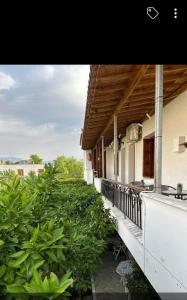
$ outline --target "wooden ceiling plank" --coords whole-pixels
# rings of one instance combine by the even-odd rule
[[[133,92],[135,88],[141,79],[142,77],[146,72],[149,66],[150,65],[142,65],[138,71],[137,72],[130,84],[128,88],[126,88],[123,96],[116,108],[103,131],[101,133],[96,143],[100,140],[102,135],[107,131],[113,121],[114,115],[119,113],[119,112],[121,108],[125,103]]]

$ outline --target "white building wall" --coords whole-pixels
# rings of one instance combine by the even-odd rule
[[[24,176],[27,176],[28,175],[30,171],[34,171],[36,174],[37,176],[38,174],[38,170],[43,169],[44,169],[44,165],[42,164],[17,164],[9,165],[1,164],[0,167],[0,171],[5,171],[12,170],[16,172],[16,174],[18,173],[18,169],[23,169],[24,173]]]
[[[85,150],[87,151],[83,151],[83,155],[84,169],[84,179],[87,183],[88,184],[92,184],[93,182],[93,176],[92,161],[87,158],[89,158],[89,154],[93,153],[92,152],[91,150]]]
[[[173,140],[180,136],[185,136],[187,142],[187,91],[179,96],[174,100],[166,106],[164,107],[163,118],[163,155],[162,160],[163,164],[162,173],[162,183],[167,185],[176,186],[178,182],[182,182],[184,189],[187,189],[187,168],[185,167],[187,164],[187,150],[181,153],[173,153]],[[134,180],[138,181],[142,179],[148,184],[152,184],[154,180],[150,178],[143,178],[143,138],[148,136],[154,134],[154,124],[155,120],[154,115],[152,118],[147,120],[143,123],[142,136],[142,140],[136,143],[135,144],[135,176]],[[121,158],[121,150],[119,156],[119,161],[120,165],[119,176],[118,180],[123,182],[128,183],[133,180],[131,172],[131,164],[129,159],[130,155],[130,150],[131,144],[125,142],[124,148],[125,164]],[[113,149],[107,148],[106,152],[107,156],[106,163],[107,161],[107,179],[111,179],[114,180],[114,173],[113,169],[114,165],[114,158]]]
[[[144,245],[145,259],[144,263],[145,265],[144,272],[157,291],[162,293],[167,292],[187,292],[187,265],[186,261],[187,245],[187,202],[175,199],[170,199],[167,197],[153,193],[149,194],[144,193],[142,197],[145,209],[144,220]]]
[[[180,136],[185,136],[185,140],[187,141],[187,91],[180,95],[166,106],[164,107],[163,116],[163,139],[162,168],[162,183],[176,187],[179,182],[183,183],[183,188],[187,190],[187,149],[181,153],[173,153],[173,139],[177,138]],[[143,168],[143,139],[140,142],[136,143],[135,168],[135,180],[142,180]],[[154,132],[154,120],[155,120],[154,116],[150,119],[146,120],[143,124],[143,138]],[[153,180],[149,178],[144,178],[147,183],[153,182]]]
[[[168,197],[152,193],[142,193],[142,216],[143,226],[142,230],[139,228],[127,218],[124,218],[124,214],[118,209],[112,206],[112,203],[103,197],[105,208],[109,208],[111,215],[115,217],[117,221],[117,231],[138,264],[150,282],[163,299],[170,297],[172,293],[187,293],[187,265],[186,261],[187,245],[187,202],[175,199],[169,199]],[[176,294],[175,294],[172,299],[176,299]]]
[[[106,175],[107,179],[113,180],[115,179],[114,174],[114,153],[113,149],[109,148],[107,148],[106,151]]]
[[[108,147],[106,150],[106,178],[111,180],[115,180],[114,171],[114,151],[113,149]],[[121,159],[121,153],[119,150],[119,176],[117,178],[118,181],[121,182],[121,174],[122,170]]]
[[[180,136],[184,136],[187,142],[187,91],[186,91],[173,100],[166,106],[164,107],[163,116],[163,142],[162,165],[162,184],[170,185],[176,187],[177,183],[182,183],[184,189],[187,189],[187,149],[181,153],[173,153],[173,140]],[[121,150],[119,154],[119,174],[118,181],[123,181],[123,183],[128,183],[132,180],[140,181],[142,178],[148,184],[153,184],[154,179],[148,178],[143,178],[143,137],[144,138],[154,133],[154,123],[155,119],[153,115],[152,118],[143,122],[142,135],[142,140],[136,143],[135,144],[135,175],[133,179],[131,175],[131,165],[129,159],[130,144],[125,142],[123,146],[125,149],[125,164],[121,158]],[[108,147],[106,150],[106,175],[107,179],[114,180],[114,156],[113,149]],[[93,183],[92,172],[90,171],[91,161],[89,165],[85,164],[85,178],[88,178],[89,183]]]

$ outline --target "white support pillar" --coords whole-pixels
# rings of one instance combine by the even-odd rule
[[[104,173],[104,136],[102,136],[102,177],[103,179],[105,174]]]
[[[157,193],[161,193],[161,185],[162,179],[161,181],[162,171],[162,137],[163,117],[163,65],[156,65],[156,72],[155,93],[155,160],[154,169],[155,167],[154,176],[154,180],[155,192]]]
[[[115,181],[117,181],[117,156],[118,146],[117,131],[117,117],[118,116],[114,115],[114,171]]]

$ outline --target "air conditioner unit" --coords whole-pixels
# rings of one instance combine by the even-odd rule
[[[142,126],[141,128],[140,124],[136,123],[132,123],[131,125],[127,127],[126,132],[126,139],[127,143],[131,143],[136,142],[140,140],[141,140],[142,136]]]

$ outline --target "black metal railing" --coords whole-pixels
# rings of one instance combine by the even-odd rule
[[[101,191],[104,196],[115,206],[123,212],[125,216],[126,216],[134,223],[140,228],[142,229],[142,201],[140,197],[140,193],[141,189],[139,188],[134,187],[130,185],[124,185],[120,183],[114,182],[116,181],[102,179],[101,186]]]

